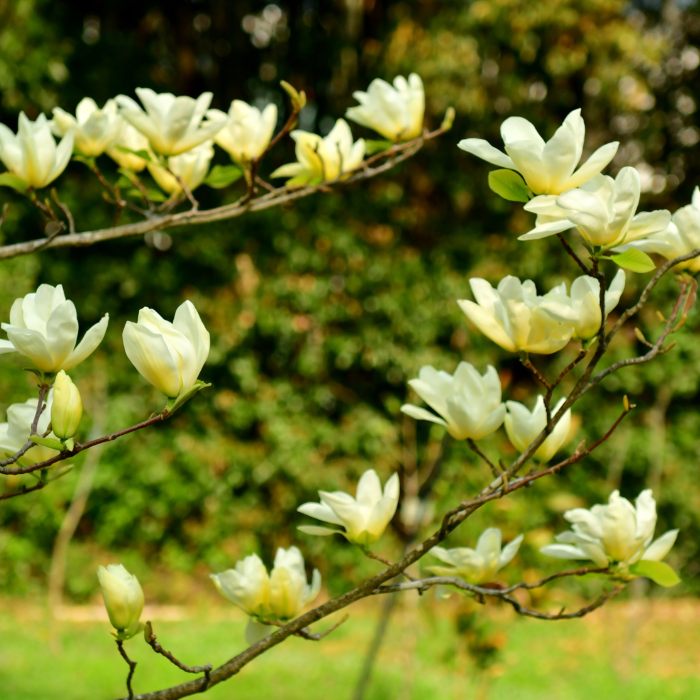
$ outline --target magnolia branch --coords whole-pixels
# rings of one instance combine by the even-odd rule
[[[396,145],[368,159],[349,175],[345,173],[337,179],[318,184],[292,188],[286,186],[274,189],[266,194],[253,199],[245,195],[235,203],[207,210],[194,210],[168,215],[151,215],[143,221],[94,231],[61,235],[49,240],[45,238],[0,247],[0,259],[5,259],[33,252],[45,248],[87,246],[100,242],[144,234],[176,227],[208,223],[236,218],[247,213],[265,210],[306,197],[312,194],[347,185],[351,183],[372,178],[389,170],[419,151],[425,143],[445,133],[448,129],[442,127],[410,141]],[[383,160],[381,165],[373,166]]]
[[[186,672],[195,674],[204,673],[207,679],[209,674],[213,667],[211,663],[200,666],[188,666],[179,661],[172,653],[166,650],[157,642],[157,638],[153,631],[152,625],[151,621],[147,621],[144,633],[144,637],[146,641],[153,649],[156,653],[160,654],[166,658],[177,667]]]
[[[130,699],[134,697],[132,688],[131,683],[135,670],[137,662],[131,660],[128,656],[123,646],[123,642],[119,640],[115,640],[120,654],[125,661],[129,667],[129,671],[126,682],[127,688],[128,694],[129,692],[128,698]]]

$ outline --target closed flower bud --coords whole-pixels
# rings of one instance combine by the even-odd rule
[[[509,440],[522,454],[544,429],[547,422],[547,416],[543,398],[540,394],[537,398],[535,407],[531,412],[521,403],[513,401],[506,401],[507,411],[504,423]],[[571,421],[571,412],[569,408],[554,427],[552,431],[535,452],[534,457],[544,463],[549,462],[557,451],[568,441]],[[556,414],[566,399],[561,399],[557,405],[552,409],[552,415]]]
[[[291,136],[296,144],[295,152],[298,162],[284,165],[272,172],[271,177],[289,177],[286,186],[300,186],[314,184],[335,180],[359,167],[363,160],[365,149],[365,143],[363,139],[354,142],[350,128],[343,119],[339,119],[326,137],[299,130],[292,131]]]
[[[32,123],[22,111],[19,117],[18,132],[16,136],[6,125],[0,124],[0,160],[7,167],[8,171],[17,176],[29,187],[37,189],[45,187],[56,179],[65,169],[73,153],[74,137],[72,131],[67,132],[57,147],[46,116],[42,114]]]
[[[588,182],[610,163],[618,149],[618,142],[609,143],[596,150],[580,168],[575,170],[582,156],[585,134],[585,125],[579,109],[570,113],[551,139],[546,143],[530,122],[520,117],[511,117],[502,122],[501,131],[506,153],[501,152],[482,139],[471,138],[460,141],[458,147],[488,162],[520,173],[531,191],[537,195],[557,195]]]
[[[446,426],[447,430],[455,439],[462,440],[469,438],[477,440],[487,437],[501,426],[505,413],[505,406],[501,401],[501,385],[499,375],[493,367],[489,366],[483,376],[468,362],[460,362],[453,376],[443,371],[436,371],[431,365],[421,368],[418,379],[410,380],[409,385],[421,398],[437,412],[439,416],[417,406],[405,405],[400,408],[402,412],[417,419],[426,420]]]
[[[71,369],[88,357],[97,347],[103,338],[107,328],[109,318],[107,314],[86,332],[80,343],[76,346],[78,331],[78,322],[76,310],[72,301],[66,300],[63,289],[60,284],[55,287],[43,283],[36,291],[14,301],[10,314],[10,323],[2,323],[2,327],[7,333],[9,340],[0,340],[0,354],[16,351],[32,360],[39,370],[50,373]]]
[[[434,566],[428,567],[428,571],[438,576],[453,577],[460,577],[468,583],[476,585],[492,581],[497,572],[511,561],[515,556],[523,539],[522,533],[502,549],[502,535],[499,528],[487,528],[479,538],[476,549],[462,548],[445,549],[441,547],[434,547],[429,551],[448,566]]]
[[[203,324],[196,309],[190,301],[185,301],[176,311],[173,323],[166,321],[154,310],[147,308],[141,309],[137,323],[127,322],[123,332],[123,339],[125,351],[128,357],[142,376],[169,398],[174,398],[193,387],[208,356],[210,347],[210,336]]]
[[[669,552],[676,540],[678,530],[670,530],[652,542],[657,519],[656,503],[651,490],[642,491],[636,501],[636,508],[615,489],[606,505],[594,505],[591,509],[577,508],[564,513],[564,518],[572,524],[572,529],[556,536],[558,544],[548,545],[541,549],[542,553],[558,558],[592,560],[598,567],[606,567],[611,564],[617,564],[619,569],[624,570],[641,560],[660,562]]]
[[[367,92],[357,91],[352,95],[361,105],[350,107],[346,112],[346,116],[358,124],[374,130],[391,141],[406,141],[419,137],[422,131],[425,107],[424,87],[420,76],[414,73],[407,78],[398,75],[394,80],[393,86],[382,79],[374,79],[369,86]]]
[[[365,547],[377,541],[381,536],[394,515],[398,505],[400,487],[397,473],[392,475],[387,481],[383,493],[379,478],[375,471],[371,469],[363,474],[358,483],[356,499],[344,492],[330,492],[319,491],[321,503],[307,503],[297,508],[299,512],[328,523],[343,526],[346,531],[317,526],[299,526],[300,530],[308,534],[326,536],[338,533],[343,535],[350,541]]]
[[[144,594],[136,577],[128,572],[123,565],[112,564],[106,567],[99,566],[98,577],[108,615],[111,623],[117,631],[124,631],[138,623],[144,606]]]
[[[53,433],[60,439],[70,439],[77,433],[82,416],[82,403],[79,391],[68,375],[62,370],[57,373],[54,385],[53,398],[53,404],[51,410],[51,421]]]
[[[506,276],[495,289],[485,280],[477,278],[470,279],[470,285],[477,303],[467,300],[459,300],[458,303],[469,320],[484,334],[507,351],[514,352],[522,351],[541,354],[550,354],[560,350],[570,341],[575,329],[572,323],[563,323],[555,320],[541,308],[548,296],[538,296],[535,285],[530,279],[522,282],[516,277]]]

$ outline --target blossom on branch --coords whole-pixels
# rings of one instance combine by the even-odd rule
[[[148,162],[147,166],[151,175],[164,192],[174,195],[182,191],[182,187],[175,175],[180,178],[191,193],[203,182],[207,175],[211,161],[214,155],[214,150],[211,142],[206,142],[189,151],[177,156],[172,156],[167,159],[167,168]]]
[[[600,283],[596,278],[586,275],[579,277],[572,283],[570,297],[567,293],[565,282],[554,288],[546,295],[546,299],[542,304],[541,308],[555,320],[560,322],[574,324],[574,338],[585,340],[592,338],[599,332],[601,324],[600,293]],[[618,304],[625,285],[625,273],[621,268],[616,274],[604,296],[605,318]]]
[[[597,504],[590,509],[578,508],[564,512],[564,518],[572,524],[572,529],[556,536],[557,544],[548,545],[540,550],[544,554],[563,559],[576,559],[591,560],[601,567],[617,564],[619,570],[625,570],[641,560],[659,562],[667,555],[675,542],[679,530],[670,530],[652,542],[657,519],[656,503],[651,490],[647,489],[641,492],[637,499],[635,508],[627,499],[620,496],[618,490],[613,491],[607,505]]]
[[[223,128],[216,134],[214,141],[226,151],[234,162],[245,167],[249,165],[252,160],[261,157],[270,143],[277,120],[277,106],[269,103],[262,111],[240,100],[233,100],[230,106],[228,114],[216,109],[209,109],[206,113],[206,117],[212,122],[223,122]]]
[[[123,120],[117,113],[117,106],[115,100],[108,100],[101,110],[92,98],[86,97],[77,105],[75,117],[56,106],[53,110],[53,119],[50,123],[52,132],[57,136],[63,136],[72,131],[74,139],[74,150],[83,156],[94,157],[98,156],[105,152],[119,134]]]
[[[636,248],[648,253],[656,253],[669,260],[685,255],[696,249],[700,248],[700,188],[696,187],[694,191],[691,204],[677,210],[673,215],[672,220],[666,229],[652,235],[647,238],[626,244],[615,250],[621,251]],[[700,256],[677,264],[674,269],[681,270],[688,270],[691,274],[700,271]]]
[[[543,305],[550,295],[538,296],[535,285],[530,279],[522,282],[516,277],[506,276],[495,289],[485,280],[478,278],[470,279],[470,285],[477,303],[467,300],[458,300],[461,309],[473,324],[491,340],[510,352],[522,351],[540,354],[549,354],[559,351],[569,342],[575,330],[573,324],[559,322],[546,312]]]
[[[502,549],[502,534],[499,528],[488,528],[480,536],[475,549],[463,547],[448,549],[437,546],[430,549],[430,553],[448,566],[429,566],[427,570],[438,576],[458,577],[471,584],[478,585],[492,581],[497,572],[508,564],[516,556],[523,538],[522,533]]]
[[[117,630],[119,639],[127,639],[135,635],[141,627],[139,621],[144,605],[144,594],[136,576],[129,573],[122,564],[113,564],[106,567],[100,566],[98,570],[98,578],[109,619],[113,627]]]
[[[641,183],[638,171],[631,167],[623,167],[614,180],[611,176],[598,175],[577,189],[572,189],[559,196],[536,197],[525,205],[525,209],[537,214],[536,227],[529,232],[519,237],[519,240],[531,240],[550,236],[575,227],[589,245],[611,247],[643,238],[664,231],[672,218],[667,209],[636,214],[640,197]]]
[[[413,405],[405,404],[400,408],[403,413],[419,420],[426,420],[443,425],[456,440],[472,439],[477,440],[487,437],[500,427],[504,420],[505,406],[501,401],[501,382],[495,367],[489,366],[483,376],[468,362],[460,362],[453,376],[443,371],[438,371],[429,365],[421,368],[418,379],[409,380],[408,384],[439,416],[424,409]]]
[[[43,113],[32,123],[22,111],[19,117],[17,136],[5,124],[0,124],[0,159],[9,172],[21,179],[24,189],[31,187],[37,189],[45,187],[56,179],[66,168],[73,152],[74,138],[72,131],[68,132],[57,146],[48,121]]]
[[[394,474],[388,479],[382,492],[381,483],[376,472],[372,468],[363,474],[358,482],[356,498],[342,491],[331,492],[319,491],[321,503],[305,503],[296,510],[304,514],[328,523],[343,526],[346,531],[318,526],[298,526],[300,530],[308,534],[324,536],[342,534],[350,541],[364,547],[374,543],[379,539],[396,512],[398,504],[400,489],[398,474]]]
[[[201,124],[212,98],[212,93],[206,91],[196,99],[184,96],[175,96],[169,93],[156,93],[148,88],[136,88],[136,92],[145,110],[129,96],[119,95],[116,99],[121,115],[139,131],[147,137],[154,151],[165,156],[175,156],[190,150],[206,141],[211,140],[226,124],[218,121]]]
[[[291,131],[291,136],[296,144],[295,151],[297,162],[284,165],[272,172],[271,177],[290,177],[286,184],[290,187],[314,184],[335,180],[359,167],[363,161],[365,150],[365,143],[362,138],[353,143],[351,130],[343,119],[338,119],[332,130],[324,137],[300,130]]]
[[[80,392],[67,374],[61,369],[56,377],[53,389],[53,404],[50,411],[51,422],[53,433],[60,439],[69,439],[76,435],[81,421],[83,409]]]
[[[547,415],[543,397],[539,395],[533,410],[529,411],[526,406],[518,402],[512,401],[506,401],[507,411],[504,422],[506,432],[510,441],[522,454],[545,428],[547,423]],[[554,427],[549,435],[538,448],[533,456],[543,463],[549,462],[559,449],[568,441],[571,423],[571,410],[568,409]],[[552,410],[552,415],[556,414],[566,400],[562,398]]]
[[[126,152],[120,149],[120,147],[136,152],[149,150],[149,141],[144,135],[128,122],[122,119],[119,133],[105,153],[121,167],[136,172],[140,172],[144,170],[147,164],[147,161],[133,153]]]
[[[0,354],[16,351],[27,357],[43,372],[52,373],[73,368],[89,356],[101,342],[108,326],[109,317],[106,313],[101,320],[90,328],[76,348],[78,332],[78,322],[76,310],[72,301],[66,300],[62,285],[53,286],[43,283],[36,291],[14,301],[10,313],[10,323],[2,323],[2,329],[6,331],[9,340],[0,340]]]
[[[125,351],[129,359],[143,377],[170,399],[184,394],[195,387],[200,372],[209,354],[210,346],[210,336],[203,324],[195,307],[190,301],[186,301],[177,309],[172,323],[165,320],[155,311],[147,307],[140,310],[137,323],[127,321],[123,333],[123,339]]]
[[[412,73],[407,79],[398,75],[394,80],[393,86],[382,79],[375,79],[370,83],[367,92],[359,91],[354,92],[353,96],[361,105],[348,108],[345,116],[358,124],[374,130],[391,141],[406,141],[419,137],[422,132],[425,107],[425,99],[423,82],[418,74]]]
[[[505,120],[500,128],[505,147],[505,154],[482,139],[471,138],[460,141],[457,147],[491,163],[520,173],[531,191],[536,195],[557,195],[582,185],[601,172],[612,160],[618,149],[618,142],[609,143],[596,150],[576,172],[576,167],[581,159],[585,136],[585,125],[579,108],[569,114],[550,140],[546,143],[531,123],[522,117],[511,117]]]

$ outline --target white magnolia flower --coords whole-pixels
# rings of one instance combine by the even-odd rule
[[[504,420],[505,406],[501,401],[501,384],[499,376],[494,367],[489,366],[483,376],[468,362],[460,362],[453,376],[443,371],[438,371],[429,365],[421,368],[418,379],[413,379],[408,382],[412,389],[430,406],[440,415],[438,416],[422,408],[406,404],[401,407],[402,412],[416,419],[426,420],[446,426],[447,430],[455,439],[462,440],[469,438],[478,440],[488,436],[498,429]]]
[[[438,546],[431,548],[430,553],[449,566],[434,566],[428,567],[428,571],[438,576],[453,577],[459,577],[469,583],[476,585],[493,581],[497,572],[508,564],[515,556],[523,539],[522,533],[502,549],[502,534],[499,528],[488,528],[479,537],[476,549],[466,547],[447,549]]]
[[[76,435],[81,421],[83,409],[81,397],[78,389],[67,374],[62,370],[57,373],[53,388],[53,403],[50,413],[52,429],[57,438],[68,439]]]
[[[334,180],[359,167],[363,160],[366,144],[362,138],[353,143],[351,130],[343,119],[338,119],[335,125],[326,137],[299,130],[292,131],[291,136],[296,144],[295,152],[298,162],[284,165],[272,172],[271,177],[288,177],[287,186],[300,186]]]
[[[419,137],[422,132],[425,104],[424,85],[419,75],[412,73],[407,79],[401,76],[395,77],[393,86],[381,79],[375,79],[370,83],[367,92],[357,91],[352,95],[361,104],[350,108],[345,112],[348,118],[361,125],[373,129],[391,141],[406,141]]]
[[[87,331],[80,343],[76,346],[78,331],[78,321],[75,307],[72,301],[66,300],[62,285],[53,286],[43,283],[36,291],[14,301],[10,314],[10,323],[2,323],[2,327],[7,333],[9,340],[0,340],[0,354],[16,351],[32,360],[39,370],[49,373],[71,369],[87,358],[101,342],[108,326],[109,317],[106,313],[101,320]]]
[[[23,402],[10,405],[7,411],[7,422],[0,424],[0,455],[4,458],[10,457],[20,450],[28,441],[31,433],[31,429],[36,413],[38,402],[36,397]],[[59,451],[37,445],[30,449],[15,463],[19,466],[27,466],[48,460],[58,455]],[[51,421],[53,398],[53,390],[49,390],[45,402],[45,407],[40,416],[37,426],[37,434],[41,436],[45,433]],[[56,437],[52,432],[46,437]]]
[[[27,186],[37,189],[45,187],[56,179],[65,169],[72,155],[74,140],[72,131],[68,132],[57,146],[46,117],[42,114],[32,123],[23,112],[19,115],[18,132],[16,136],[6,125],[0,124],[0,159],[9,171],[25,182]]]
[[[112,564],[106,567],[100,566],[98,570],[98,577],[109,619],[114,628],[119,631],[124,631],[138,624],[144,605],[144,594],[136,577],[128,572],[123,565]]]
[[[675,542],[679,530],[671,530],[652,542],[657,518],[655,501],[650,490],[643,490],[636,500],[636,508],[626,499],[621,497],[616,489],[611,495],[607,505],[594,505],[590,510],[578,508],[565,512],[564,518],[572,524],[572,530],[556,536],[558,544],[548,545],[541,549],[542,553],[559,558],[593,560],[598,567],[606,567],[611,564],[618,564],[618,569],[625,569],[641,560],[660,561],[666,556]]]
[[[525,209],[537,214],[536,228],[518,238],[522,240],[532,240],[554,235],[568,229],[576,228],[586,242],[594,246],[616,246],[665,231],[671,219],[670,212],[663,210],[635,214],[639,203],[641,183],[638,171],[631,167],[623,167],[614,180],[611,176],[598,175],[577,189],[572,189],[556,197],[536,197],[525,205]]]
[[[208,174],[210,163],[214,155],[214,150],[211,142],[207,142],[187,152],[177,156],[172,156],[167,159],[168,167],[171,172],[158,165],[147,163],[148,170],[164,192],[173,195],[183,190],[175,175],[179,176],[191,192],[201,185]]]
[[[144,135],[128,122],[122,119],[120,131],[110,147],[106,150],[106,154],[121,167],[136,172],[141,172],[146,168],[147,161],[132,153],[125,152],[119,149],[119,147],[127,148],[131,151],[149,151],[150,148],[148,138]]]
[[[140,310],[137,323],[127,322],[123,332],[123,339],[125,351],[129,359],[143,377],[169,398],[175,398],[193,387],[209,354],[210,344],[210,336],[203,324],[195,307],[190,301],[185,301],[176,311],[173,323],[166,321],[155,311],[147,307]]]
[[[207,118],[213,122],[224,122],[224,126],[216,135],[215,142],[227,152],[233,161],[241,165],[246,166],[253,160],[260,157],[265,151],[270,143],[277,120],[277,108],[275,104],[268,104],[263,111],[240,100],[234,100],[231,104],[228,114],[216,109],[211,109],[206,112]]]
[[[53,119],[51,123],[51,129],[56,136],[64,136],[72,130],[74,138],[74,149],[82,155],[95,157],[103,154],[117,137],[121,128],[122,120],[117,113],[117,106],[115,100],[108,100],[101,110],[92,98],[86,97],[77,105],[75,117],[58,107],[53,109]]]
[[[255,553],[236,563],[235,567],[219,574],[210,575],[218,590],[230,601],[251,617],[246,633],[247,640],[251,645],[272,631],[270,626],[258,623],[254,618],[271,618],[285,620],[297,617],[303,608],[317,597],[321,586],[321,575],[317,568],[313,570],[311,585],[308,583],[304,567],[304,559],[299,549],[293,546],[286,550],[281,547],[277,550],[272,571],[269,576],[265,565]]]
[[[460,307],[472,323],[491,340],[510,352],[524,351],[541,354],[550,354],[561,350],[570,340],[574,332],[574,326],[570,323],[562,323],[555,320],[541,307],[550,295],[538,296],[535,285],[530,279],[522,282],[516,277],[506,276],[499,284],[496,290],[485,280],[477,278],[470,279],[470,285],[477,303],[467,300],[458,300]]]
[[[501,127],[501,134],[504,141],[506,154],[493,147],[486,140],[470,138],[460,141],[457,147],[500,167],[517,171],[521,174],[531,191],[537,195],[556,195],[586,183],[608,165],[617,152],[618,142],[609,143],[596,150],[578,170],[574,172],[581,158],[585,135],[585,125],[579,109],[570,113],[551,139],[546,143],[530,122],[520,117],[511,117],[505,120]]]
[[[386,482],[383,493],[378,475],[372,468],[363,474],[358,483],[356,499],[341,491],[332,492],[318,491],[322,503],[305,503],[297,509],[301,513],[326,522],[344,527],[345,531],[316,526],[299,526],[300,530],[308,534],[325,536],[341,533],[350,541],[366,547],[378,540],[395,514],[398,504],[400,488],[398,474],[393,474]]]
[[[571,296],[567,294],[565,282],[548,292],[546,301],[542,303],[542,308],[556,321],[573,324],[575,329],[573,337],[583,340],[590,339],[598,333],[601,325],[600,296],[600,281],[587,275],[583,275],[575,280],[571,286]],[[605,293],[605,318],[617,305],[625,286],[625,272],[620,268]]]
[[[158,153],[167,156],[175,156],[190,150],[206,141],[211,140],[226,124],[218,121],[201,124],[212,98],[212,93],[206,91],[196,99],[184,96],[177,97],[169,93],[157,93],[147,88],[139,88],[135,90],[146,111],[130,97],[120,94],[116,99],[121,115],[150,140],[151,147]]]
[[[507,411],[504,423],[509,440],[522,454],[544,429],[547,422],[547,417],[543,397],[539,394],[534,408],[531,413],[524,404],[513,401],[506,401]],[[551,433],[534,453],[534,457],[544,463],[549,462],[556,453],[568,440],[571,423],[571,410],[568,409],[554,427]],[[558,411],[565,399],[561,399],[552,410],[553,417]]]
[[[617,250],[624,251],[630,248],[636,248],[646,252],[659,254],[668,260],[672,260],[700,248],[700,188],[696,187],[694,191],[691,204],[679,209],[673,214],[672,221],[665,230],[652,235],[645,239],[632,242],[621,247]],[[676,265],[674,269],[687,270],[692,273],[700,272],[700,256]]]

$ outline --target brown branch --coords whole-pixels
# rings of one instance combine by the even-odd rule
[[[468,438],[466,442],[470,449],[476,453],[480,457],[481,457],[490,468],[493,476],[497,478],[501,476],[501,472],[487,456],[482,452],[473,439]]]
[[[137,662],[131,660],[126,653],[121,640],[116,640],[117,646],[121,655],[129,666],[129,671],[126,682],[127,688],[128,694],[129,692],[128,698],[130,699],[134,697],[132,688],[131,683],[135,670]]]
[[[188,666],[179,661],[174,655],[166,650],[157,642],[157,638],[153,631],[151,622],[147,620],[144,636],[146,642],[152,647],[155,652],[160,654],[166,658],[177,667],[188,673],[205,673],[205,678],[209,678],[209,674],[213,667],[211,663],[200,666]]]
[[[395,565],[389,560],[382,556],[372,552],[368,548],[360,546],[360,548],[366,556],[370,558],[378,561],[390,567]],[[409,581],[413,581],[416,579],[405,571],[401,572]]]
[[[0,495],[0,501],[9,499],[15,497],[21,496],[29,493],[35,491],[43,489],[47,484],[46,482],[40,482],[33,487],[29,487],[24,486],[18,491]]]
[[[312,633],[307,627],[294,633],[295,636],[311,641],[320,641],[343,624],[350,618],[349,614],[346,614],[336,623],[322,632],[320,633]],[[263,624],[283,628],[287,623],[278,621],[265,619],[261,618],[259,621]]]
[[[76,234],[74,220],[72,214],[67,206],[59,199],[57,191],[55,187],[51,189],[51,195],[54,201],[59,208],[63,213],[68,223],[68,230],[70,234]]]
[[[564,237],[562,233],[558,233],[557,236],[562,245],[567,252],[586,275],[592,276],[591,270],[579,257]]]

